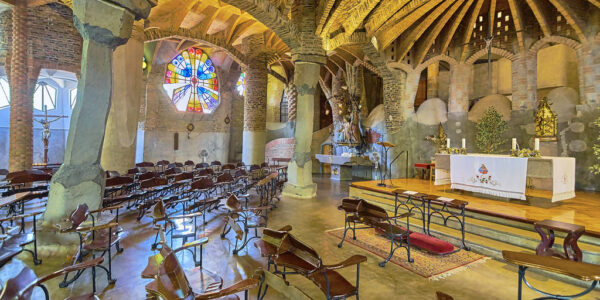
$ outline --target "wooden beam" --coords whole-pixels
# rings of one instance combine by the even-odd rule
[[[539,24],[545,36],[547,37],[551,35],[551,32],[549,24],[549,18],[544,9],[539,1],[542,1],[540,0],[526,0],[527,3],[531,9]]]
[[[515,0],[508,0],[509,5],[510,7],[511,13],[515,27],[518,42],[520,51],[523,52],[525,51],[524,39],[523,34],[523,19],[521,9],[518,2]]]
[[[342,23],[342,27],[344,28],[346,36],[350,36],[360,26],[367,15],[379,4],[381,0],[364,0],[359,2],[359,4],[355,6],[346,14],[345,19]]]
[[[332,9],[336,1],[337,0],[322,0],[321,2],[320,0],[317,9],[318,14],[317,15],[317,24],[315,33],[320,35],[323,31],[324,26],[331,13],[331,9]]]
[[[569,5],[565,0],[550,0],[550,3],[555,6],[558,10],[568,22],[575,31],[581,42],[587,41],[584,33],[582,29],[586,27],[586,24]]]
[[[409,12],[406,16],[399,21],[395,23],[391,20],[382,26],[380,30],[375,35],[378,46],[378,50],[382,50],[388,47],[397,38],[412,25],[442,2],[442,0],[432,0],[417,8],[418,1],[410,2],[401,10]],[[396,19],[395,15],[392,19]],[[443,2],[449,2],[448,0]]]
[[[461,40],[461,45],[463,45],[463,49],[461,55],[460,61],[463,62],[466,60],[466,57],[470,40],[472,36],[473,31],[475,22],[479,14],[484,1],[485,0],[477,0],[476,4],[470,15],[469,14],[468,22],[465,29],[464,34]]]
[[[488,15],[488,36],[493,36],[495,23],[495,18],[496,4],[497,0],[490,0],[490,5]]]
[[[471,6],[475,0],[467,0],[467,2],[460,11],[456,18],[453,19],[454,21],[447,29],[442,35],[440,42],[441,47],[440,48],[440,52],[441,54],[445,53],[450,44],[451,41],[455,34],[458,27]]]
[[[598,8],[600,8],[600,1],[598,0],[589,0],[589,2]]]
[[[414,60],[414,66],[418,66],[422,61],[428,52],[431,46],[447,23],[450,19],[464,2],[466,0],[459,0],[454,3],[450,9],[444,12],[442,17],[438,21],[437,19],[436,25],[430,28],[428,34],[423,38],[413,43],[415,51]],[[398,58],[400,60],[403,58],[399,55]]]
[[[411,0],[382,0],[379,5],[372,12],[365,21],[365,28],[368,35],[371,36],[375,32],[387,21],[404,7]]]
[[[340,3],[334,7],[331,13],[331,14],[325,23],[322,29],[321,34],[322,37],[327,37],[329,30],[337,20],[340,15],[340,13],[347,13],[340,8],[347,6],[346,2],[353,1],[351,0],[340,0]]]

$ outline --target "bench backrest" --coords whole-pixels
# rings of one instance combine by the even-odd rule
[[[150,179],[145,180],[140,183],[140,188],[144,189],[145,188],[149,188],[157,186],[166,185],[168,184],[168,180],[165,178],[159,178],[155,177]]]
[[[235,194],[230,194],[230,195],[225,202],[226,207],[231,210],[239,210],[243,208],[241,203]]]
[[[177,182],[192,179],[194,178],[194,176],[193,172],[185,172],[183,173],[178,174],[174,177],[174,181]]]
[[[194,294],[186,277],[184,270],[177,259],[175,253],[171,252],[164,258],[160,265],[158,275],[156,278],[158,293],[165,299],[188,299],[188,297]]]
[[[231,174],[227,173],[223,173],[217,177],[217,182],[219,183],[228,182],[232,182],[234,179]]]
[[[133,182],[133,178],[126,176],[119,176],[115,177],[111,177],[106,179],[106,183],[105,186],[108,187],[121,185],[134,183]]]
[[[369,221],[375,222],[379,222],[383,219],[387,218],[387,211],[381,207],[374,204],[370,203],[363,199],[354,199],[346,198],[342,200],[342,205],[339,207],[344,210],[348,213],[355,213],[359,216],[365,218]]]
[[[221,162],[219,161],[212,161],[211,164],[212,166],[216,166],[216,165],[220,166],[221,164]]]
[[[136,167],[146,168],[147,167],[154,167],[154,163],[150,162],[141,162],[136,164]]]
[[[212,179],[205,177],[193,182],[191,185],[191,190],[201,189],[205,189],[214,187],[214,183],[212,180]]]
[[[199,176],[210,176],[214,175],[214,171],[213,170],[209,168],[204,168],[206,169],[201,169],[198,173]]]
[[[316,270],[322,266],[322,260],[318,253],[313,249],[309,246],[293,236],[293,235],[289,233],[283,237],[283,238],[277,252],[279,256],[284,253],[289,252],[293,254],[301,260],[307,263],[313,267],[310,269],[302,269],[297,271],[303,271],[310,272]]]

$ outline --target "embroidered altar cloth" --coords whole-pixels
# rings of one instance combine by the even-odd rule
[[[480,155],[472,154],[470,155],[450,155],[450,174],[451,188],[509,198],[526,200],[527,164],[529,159],[497,155]]]

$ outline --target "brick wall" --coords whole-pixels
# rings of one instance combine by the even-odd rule
[[[27,26],[29,30],[28,49],[28,55],[34,59],[34,64],[43,68],[50,69],[59,69],[78,73],[80,69],[81,54],[82,46],[82,38],[76,29],[73,24],[73,15],[71,9],[63,5],[56,3],[49,4],[32,8],[28,8],[28,22]],[[12,14],[10,9],[0,13],[0,64],[6,64],[10,55],[10,51],[12,44]]]
[[[265,160],[270,163],[272,158],[291,158],[293,154],[294,146],[294,138],[279,138],[281,139],[276,139],[266,144],[265,153]]]

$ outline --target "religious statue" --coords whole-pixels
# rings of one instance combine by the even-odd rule
[[[50,120],[48,119],[49,115],[48,117],[46,106],[44,109],[45,114],[43,115],[44,119],[34,119],[34,121],[39,123],[43,126],[42,133],[42,139],[44,146],[44,157],[43,162],[45,166],[48,162],[48,155],[49,139],[51,134],[50,129],[50,124],[62,118],[64,118],[67,116],[50,116],[54,118],[55,119]]]
[[[545,96],[539,103],[535,117],[536,131],[536,137],[546,141],[555,141],[557,132],[557,116],[552,110]]]
[[[443,127],[441,123],[439,123],[438,128],[438,134],[437,136],[431,135],[426,137],[425,140],[427,140],[431,141],[437,145],[437,149],[436,153],[442,153],[446,148],[447,135],[445,132]]]

